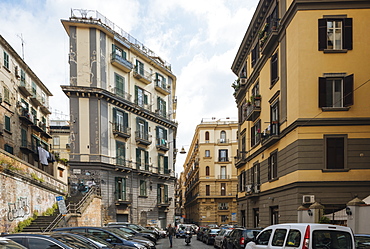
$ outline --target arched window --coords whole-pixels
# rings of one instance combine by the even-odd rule
[[[205,133],[205,138],[207,144],[209,141],[209,133],[207,130]]]
[[[210,167],[208,166],[206,166],[206,176],[209,176],[210,174]]]
[[[220,134],[220,143],[226,143],[226,132],[225,131],[221,131]]]

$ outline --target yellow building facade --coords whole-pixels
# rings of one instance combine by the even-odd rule
[[[201,226],[213,224],[236,224],[237,220],[236,215],[237,208],[236,203],[236,193],[237,185],[236,169],[234,165],[234,157],[237,147],[237,135],[238,122],[226,120],[213,120],[207,121],[203,120],[196,128],[194,136],[184,164],[185,192],[185,217],[184,221],[187,223],[195,223]]]
[[[239,185],[238,190],[239,224],[246,226],[266,226],[272,224],[286,222],[298,222],[297,210],[300,206],[308,210],[313,203],[318,202],[324,206],[326,215],[345,208],[347,202],[357,196],[363,198],[369,195],[370,171],[370,105],[366,98],[370,91],[367,62],[370,51],[365,41],[370,39],[370,35],[364,31],[370,24],[370,3],[365,1],[276,1],[261,0],[243,39],[232,66],[232,70],[239,77],[233,85],[235,91],[234,95],[239,109],[238,152],[237,168]],[[339,221],[332,215],[332,223],[345,224],[345,221]]]

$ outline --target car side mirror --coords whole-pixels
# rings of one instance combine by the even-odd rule
[[[111,243],[112,241],[113,240],[109,238],[105,240],[108,242]]]

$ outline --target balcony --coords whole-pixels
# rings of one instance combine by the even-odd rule
[[[21,80],[20,83],[21,84],[17,87],[19,87],[19,91],[26,97],[31,96],[32,94],[32,88],[24,81],[26,80]]]
[[[112,125],[113,135],[116,137],[129,138],[131,135],[131,129],[130,127],[126,127],[122,124],[118,123],[113,123]]]
[[[34,93],[30,96],[30,100],[34,103],[35,106],[41,106],[43,102],[42,97],[37,93],[33,92]]]
[[[228,206],[220,206],[219,205],[218,210],[228,210],[229,209]]]
[[[40,106],[40,110],[45,114],[51,114],[50,108],[49,107],[47,103],[45,103]]]
[[[230,179],[230,175],[219,175],[218,174],[217,179]]]
[[[47,125],[43,125],[41,126],[42,132],[41,130],[41,135],[49,139],[50,139],[53,137],[49,134],[48,129],[50,129],[45,126]]]
[[[165,110],[156,109],[155,112],[155,113],[161,117],[168,119],[169,119],[169,115],[166,114]]]
[[[152,82],[151,75],[150,73],[143,69],[136,66],[135,67],[133,75],[136,79],[140,80],[142,83],[146,84],[150,84]]]
[[[219,157],[217,162],[220,163],[227,163],[231,162],[230,158],[228,157]]]
[[[131,204],[132,202],[132,194],[122,194],[122,196],[120,196],[115,200],[115,204],[118,205],[124,204],[128,205],[126,204]]]
[[[41,122],[36,123],[38,122],[36,122],[31,125],[32,129],[36,131],[37,132],[43,132],[44,130],[43,131],[44,125],[44,123],[40,121]],[[46,126],[45,127],[46,129]]]
[[[228,139],[218,139],[217,142],[218,145],[228,145],[230,142],[230,140]]]
[[[154,80],[156,81],[155,88],[157,91],[167,96],[168,95],[170,94],[170,86],[158,80]]]
[[[158,195],[157,206],[158,208],[165,207],[169,207],[170,205],[170,200],[169,202],[168,198],[162,198],[159,196]]]
[[[254,121],[260,116],[261,108],[261,97],[252,97],[252,101],[251,102],[247,102],[244,110],[245,112],[245,120],[250,121]]]
[[[141,144],[147,146],[151,144],[152,143],[152,139],[151,135],[150,135],[147,133],[139,131],[136,131],[135,134],[135,139],[138,144]]]
[[[266,23],[263,29],[261,30],[260,35],[260,43],[261,53],[266,55],[268,51],[273,48],[273,45],[277,42],[278,38],[279,19],[269,19]]]
[[[128,93],[123,91],[122,89],[115,87],[114,89],[114,93],[118,96],[126,100],[131,102],[131,95]]]
[[[140,162],[136,162],[136,168],[137,170],[146,171],[150,171],[149,168],[150,170],[150,166],[149,164],[145,164]]]
[[[29,142],[25,140],[22,140],[21,143],[20,148],[22,152],[23,150],[23,152],[28,154],[31,153],[37,153],[36,147],[34,146]]]
[[[268,147],[272,145],[277,142],[280,138],[279,133],[279,125],[278,121],[272,121],[270,125],[270,129],[268,129],[264,130],[261,134],[261,139],[262,145]]]
[[[111,56],[111,61],[112,65],[116,66],[117,67],[123,71],[127,73],[131,72],[131,71],[133,67],[132,63],[124,58],[123,58],[118,55],[114,53],[112,53]]]
[[[156,141],[156,146],[157,150],[168,151],[169,149],[167,140],[166,140],[162,138],[157,138]]]
[[[35,119],[33,115],[25,109],[23,108],[21,108],[19,115],[19,119],[23,121],[27,124],[30,125],[34,123],[35,122],[34,119]]]

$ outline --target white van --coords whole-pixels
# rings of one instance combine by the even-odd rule
[[[341,226],[326,224],[318,224],[314,223],[310,224],[306,223],[289,223],[285,224],[278,224],[267,227],[260,232],[254,241],[248,243],[245,248],[248,249],[355,249],[355,242],[353,233],[350,228]]]

